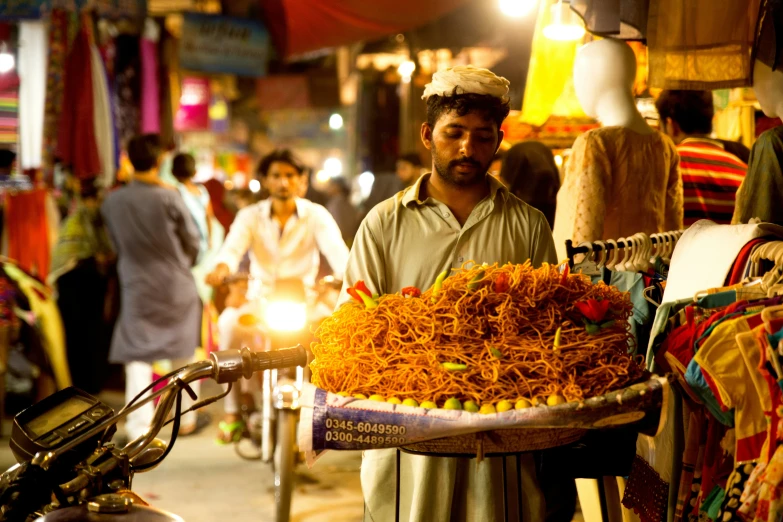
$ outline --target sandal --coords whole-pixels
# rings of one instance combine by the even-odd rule
[[[233,422],[220,421],[219,425],[219,432],[215,442],[219,445],[225,445],[238,442],[241,438],[245,428],[245,424],[241,419]]]
[[[180,426],[178,436],[183,437],[191,436],[197,434],[207,427],[211,424],[212,417],[208,413],[202,412],[198,412],[195,425],[191,426]]]

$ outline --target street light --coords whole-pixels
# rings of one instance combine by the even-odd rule
[[[13,55],[8,50],[7,43],[4,42],[0,44],[0,74],[4,74],[10,72],[15,66],[15,60]]]
[[[410,83],[412,75],[416,68],[416,63],[410,60],[406,60],[401,63],[398,67],[398,72],[402,78],[403,83]]]
[[[543,33],[546,38],[557,41],[573,41],[581,39],[585,34],[585,28],[576,20],[569,3],[559,0],[551,8],[551,23],[543,29]]]
[[[499,0],[499,8],[503,14],[512,18],[519,18],[532,12],[536,7],[538,3],[538,0]]]
[[[252,193],[257,193],[261,190],[261,186],[260,181],[256,179],[253,179],[249,181],[249,188]]]
[[[331,177],[338,176],[342,173],[343,167],[342,162],[338,158],[334,157],[330,157],[325,161],[324,165],[324,169]]]
[[[332,130],[338,130],[342,128],[344,124],[343,117],[339,114],[335,113],[331,115],[329,121],[329,125]]]

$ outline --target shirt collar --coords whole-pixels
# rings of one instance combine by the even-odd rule
[[[274,218],[273,217],[272,210],[272,202],[271,198],[267,198],[259,203],[261,210],[264,215],[270,219]],[[294,214],[297,218],[302,218],[305,214],[305,209],[306,211],[304,200],[300,198],[295,198],[295,202],[296,208]]]
[[[432,198],[428,197],[424,200],[421,199],[422,195],[422,191],[432,173],[427,173],[419,178],[415,184],[404,191],[401,203],[405,206],[411,206],[411,204],[415,204],[419,206],[427,204]],[[490,199],[495,200],[499,193],[506,201],[509,193],[507,187],[491,175],[487,175],[490,191]]]
[[[724,144],[722,142],[708,138],[689,137],[684,139],[680,142],[680,145],[695,144],[699,144],[706,145],[718,148],[722,150],[725,150]]]

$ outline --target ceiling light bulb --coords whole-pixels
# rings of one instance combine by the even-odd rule
[[[512,18],[518,18],[526,15],[534,11],[538,4],[538,0],[499,0],[499,5],[500,9],[503,14]]]

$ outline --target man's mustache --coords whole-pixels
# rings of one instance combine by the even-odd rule
[[[454,160],[449,163],[449,167],[468,166],[477,168],[481,168],[481,164],[478,161],[466,158],[458,160]]]

